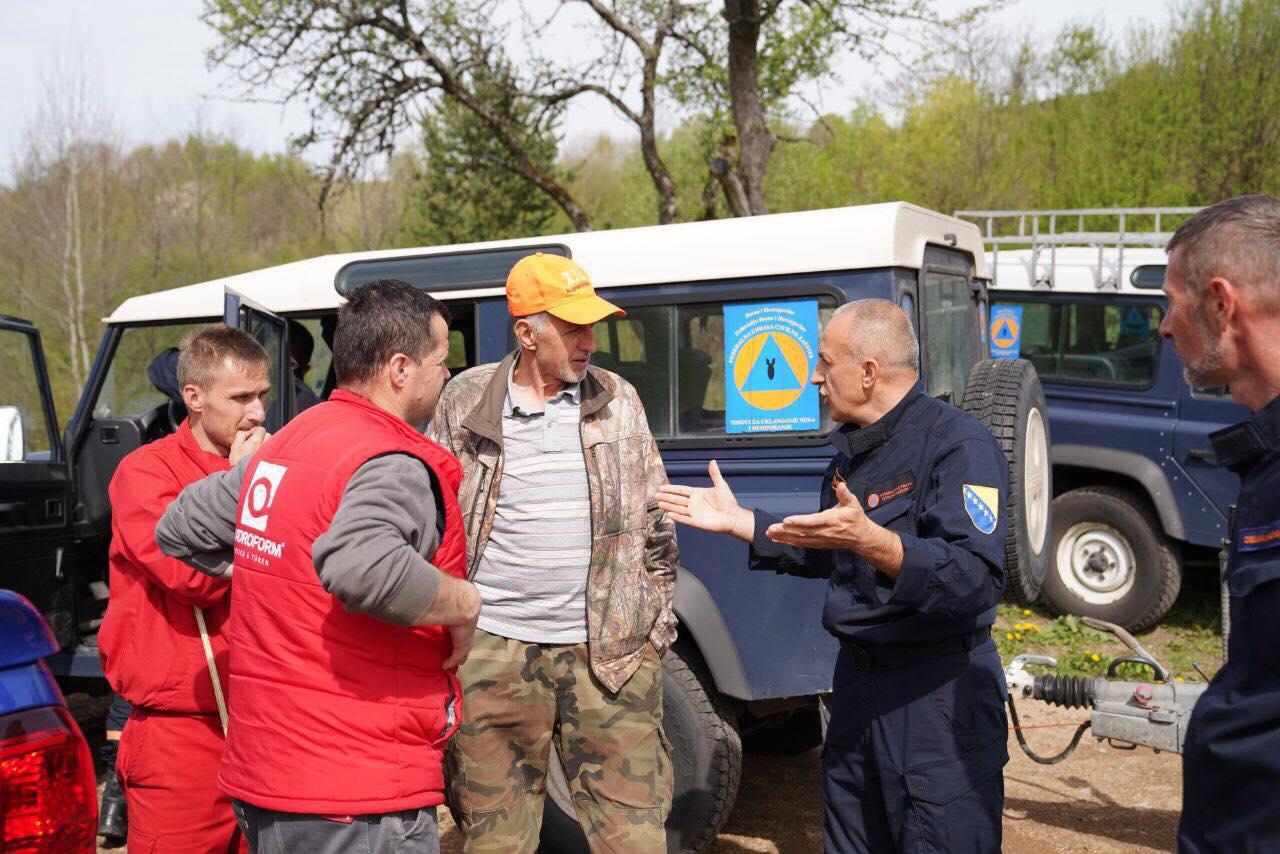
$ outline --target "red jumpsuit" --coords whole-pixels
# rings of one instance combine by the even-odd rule
[[[227,459],[199,448],[186,420],[176,433],[134,451],[121,462],[109,487],[114,529],[109,555],[110,599],[99,635],[100,654],[108,682],[135,707],[123,732],[116,766],[129,808],[129,852],[230,852],[246,850],[227,795],[218,788],[217,779],[224,741],[213,688],[192,606],[202,607],[225,695],[228,654],[224,631],[230,609],[230,581],[211,578],[160,552],[155,541],[155,526],[168,505],[188,484],[229,467]]]

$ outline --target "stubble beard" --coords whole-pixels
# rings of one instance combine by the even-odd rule
[[[1192,319],[1201,343],[1202,355],[1193,362],[1184,361],[1183,372],[1184,380],[1193,388],[1208,388],[1228,384],[1223,375],[1225,360],[1225,350],[1222,336],[1215,334],[1202,314],[1197,312]]]

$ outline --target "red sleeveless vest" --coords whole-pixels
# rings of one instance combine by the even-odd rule
[[[465,577],[465,540],[457,498],[462,468],[453,456],[404,422],[357,395],[337,390],[328,401],[304,411],[269,440],[248,465],[238,509],[230,628],[229,727],[219,780],[227,793],[255,806],[284,812],[354,815],[394,812],[443,802],[442,751],[461,718],[461,691],[455,674],[440,669],[452,646],[447,631],[440,627],[403,628],[350,612],[321,586],[311,559],[314,540],[328,529],[350,476],[370,458],[391,453],[409,453],[426,463],[442,493],[446,529],[431,563],[453,576]],[[425,496],[405,496],[405,500],[432,500]]]

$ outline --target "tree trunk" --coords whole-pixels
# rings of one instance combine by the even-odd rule
[[[86,371],[82,366],[83,337],[84,333],[82,316],[84,307],[83,290],[82,251],[80,235],[78,188],[79,165],[77,161],[77,154],[73,152],[69,157],[67,182],[64,194],[63,251],[59,278],[64,297],[68,338],[68,360],[74,387],[82,387]]]
[[[763,182],[769,160],[776,143],[776,137],[768,128],[758,80],[758,49],[762,20],[759,0],[725,0],[724,15],[728,23],[728,77],[730,101],[738,137],[739,154],[735,171],[751,215],[767,213],[763,190]]]
[[[658,195],[658,218],[660,224],[669,224],[677,221],[676,185],[668,169],[658,153],[656,125],[656,88],[658,55],[656,51],[645,58],[642,89],[643,107],[639,126],[642,157]]]

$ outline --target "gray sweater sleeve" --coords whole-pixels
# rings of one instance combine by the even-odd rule
[[[430,474],[422,461],[405,454],[392,454],[367,461],[350,478],[328,530],[314,541],[312,553],[315,569],[324,588],[342,602],[347,611],[364,614],[399,626],[413,626],[433,603],[440,584],[440,571],[427,561],[440,544],[436,496]]]
[[[251,457],[247,457],[230,470],[210,475],[187,486],[170,504],[156,526],[156,541],[162,553],[185,562],[204,574],[219,577],[229,574],[231,569],[237,508],[245,470]]]

